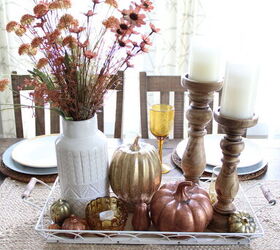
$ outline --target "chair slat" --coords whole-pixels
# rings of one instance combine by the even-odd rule
[[[174,99],[175,112],[174,123],[174,138],[183,138],[184,136],[184,116],[184,92],[175,92]]]
[[[20,95],[17,91],[13,91],[14,112],[15,118],[16,134],[17,138],[23,138],[23,131],[22,116],[20,104]],[[19,76],[15,75],[13,75],[11,76],[12,82],[12,88],[13,90],[17,90],[19,85],[20,85],[20,80]]]
[[[115,121],[115,125],[114,138],[121,138],[122,136],[122,126],[123,108],[123,91],[117,91],[116,110]]]
[[[144,72],[140,72],[140,105],[141,123],[141,130],[142,138],[148,138],[148,124],[147,105],[147,82],[146,73]]]
[[[149,83],[147,86],[147,91],[160,91],[171,92],[173,91],[182,92],[186,90],[181,86],[181,77],[179,76],[147,76],[147,82]]]
[[[51,133],[54,134],[59,133],[60,131],[60,120],[59,116],[56,112],[52,111],[50,113],[50,119],[51,125],[50,123]]]
[[[160,94],[160,103],[163,104],[169,104],[169,92],[165,92],[161,91]]]
[[[45,113],[43,108],[35,108],[35,130],[36,136],[43,135],[45,135]],[[35,104],[37,107],[36,103]]]
[[[98,129],[103,132],[104,132],[104,108],[103,106],[97,114]]]

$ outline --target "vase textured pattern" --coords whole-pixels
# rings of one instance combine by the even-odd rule
[[[84,217],[85,209],[88,202],[99,197],[103,197],[109,195],[108,166],[108,162],[107,141],[105,136],[97,127],[97,119],[96,116],[88,120],[80,121],[70,121],[62,120],[63,132],[56,142],[56,148],[58,172],[60,180],[61,196],[70,203],[72,210],[76,215]]]

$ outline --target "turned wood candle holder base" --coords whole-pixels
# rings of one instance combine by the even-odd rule
[[[209,229],[219,232],[228,232],[228,218],[236,209],[233,203],[233,201],[238,191],[239,187],[239,182],[237,173],[236,169],[239,162],[239,157],[244,148],[244,143],[242,139],[242,136],[247,128],[252,127],[256,125],[258,120],[257,115],[250,119],[234,119],[222,116],[218,110],[214,115],[215,120],[222,126],[224,130],[226,135],[221,141],[220,145],[223,153],[222,163],[222,167],[220,172],[216,180],[215,184],[215,188],[217,195],[217,201],[214,205],[214,215],[211,224],[209,225]]]
[[[219,91],[222,87],[222,81],[216,82],[208,82],[204,83],[195,81],[188,78],[187,74],[182,80],[182,86],[188,90],[191,103],[186,113],[186,117],[188,120],[190,125],[188,142],[184,153],[182,158],[181,167],[184,173],[186,180],[192,181],[198,183],[201,176],[206,166],[206,161],[204,145],[204,135],[207,133],[205,128],[212,119],[212,111],[209,105],[213,100],[213,96],[215,91]]]

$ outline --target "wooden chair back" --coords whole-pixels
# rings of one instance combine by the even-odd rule
[[[23,129],[23,124],[21,108],[20,93],[18,89],[23,86],[24,80],[31,77],[28,75],[17,75],[15,71],[11,76],[13,93],[13,99],[15,108],[14,109],[16,130],[16,134],[17,138],[24,138]],[[119,72],[118,75],[121,80],[121,84],[119,84],[115,90],[117,91],[115,128],[114,135],[115,138],[121,138],[122,133],[123,101],[123,72]],[[35,108],[35,132],[36,136],[43,135],[45,134],[45,108]],[[60,133],[60,128],[59,115],[55,112],[50,112],[50,133]],[[98,125],[99,130],[104,131],[104,111],[103,106],[99,113],[97,113]],[[32,90],[32,87],[23,87],[22,90]]]
[[[174,127],[174,138],[184,138],[184,122],[185,116],[184,109],[185,105],[189,105],[189,103],[185,103],[185,97],[186,89],[181,86],[181,76],[149,76],[144,72],[140,72],[140,103],[141,125],[141,132],[143,138],[148,138],[148,132],[147,95],[148,92],[160,92],[160,103],[165,104],[169,104],[170,98],[170,92],[174,92],[174,106],[175,110]],[[208,133],[213,133],[213,120],[208,125],[206,129]],[[210,105],[211,108],[213,108],[213,101]]]
[[[184,116],[184,95],[186,90],[181,86],[181,76],[149,76],[144,72],[140,72],[140,103],[141,125],[141,130],[142,138],[148,138],[148,115],[147,110],[148,106],[147,101],[147,92],[160,92],[160,104],[169,104],[170,96],[170,92],[174,92],[174,104],[175,108],[174,129],[174,138],[183,138],[183,132],[184,134],[183,127],[185,114]]]

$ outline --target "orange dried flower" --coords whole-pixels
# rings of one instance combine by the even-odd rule
[[[76,47],[78,43],[77,39],[70,35],[66,37],[65,37],[62,42],[63,46],[68,46],[70,48],[74,48]]]
[[[27,54],[30,48],[30,44],[24,44],[20,45],[20,46],[18,50],[18,54],[20,55]]]
[[[26,14],[22,16],[20,22],[22,25],[30,25],[35,19],[35,17],[29,14]]]
[[[56,29],[51,33],[49,34],[49,38],[50,42],[55,42],[61,34],[60,30]]]
[[[59,66],[64,63],[64,57],[59,57],[55,59],[54,64],[55,66]]]
[[[6,30],[9,32],[15,31],[18,27],[19,25],[17,22],[13,21],[9,22],[6,26]]]
[[[105,0],[105,3],[110,5],[111,6],[116,7],[114,8],[118,8],[118,4],[117,4],[116,0]]]
[[[18,36],[24,36],[22,35],[26,32],[26,28],[24,26],[20,25],[18,25],[15,31],[15,34]]]
[[[26,53],[30,56],[35,56],[37,53],[37,48],[34,48],[30,46],[28,52]]]
[[[9,83],[9,80],[7,79],[4,79],[0,80],[0,92],[3,92],[7,87]]]
[[[47,14],[48,10],[49,10],[48,5],[44,3],[39,3],[41,4],[37,4],[34,8],[33,11],[36,17],[40,18],[41,17]]]
[[[59,0],[55,1],[49,4],[49,8],[50,10],[61,9],[66,9],[71,8],[71,1],[69,0]]]
[[[111,28],[118,28],[120,23],[118,19],[116,17],[112,16],[110,17],[104,21],[103,22],[102,24],[108,29]]]
[[[46,58],[43,58],[39,59],[39,60],[36,66],[39,70],[40,69],[47,65],[48,63],[48,59]]]
[[[60,19],[58,24],[58,28],[61,29],[69,28],[70,26],[74,24],[75,20],[72,15],[68,14],[64,14]]]
[[[35,48],[39,47],[41,44],[43,40],[41,37],[36,37],[32,40],[31,45],[34,49]]]

